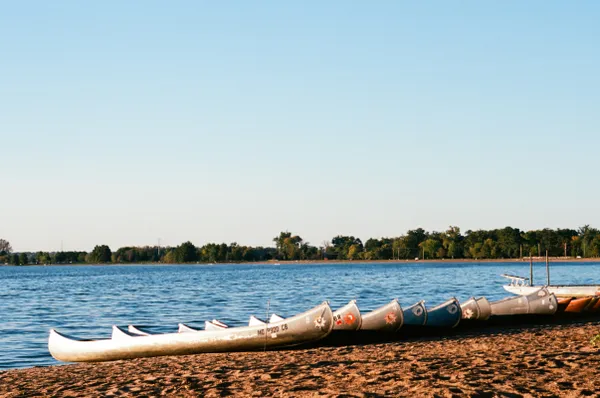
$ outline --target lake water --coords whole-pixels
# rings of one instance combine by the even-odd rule
[[[371,310],[386,303],[393,298],[398,298],[404,307],[424,299],[428,306],[434,306],[453,296],[462,301],[472,296],[485,296],[492,301],[510,295],[501,288],[506,280],[498,275],[505,273],[529,276],[529,263],[424,263],[346,264],[218,265],[57,266],[0,267],[0,369],[5,369],[59,364],[49,354],[47,348],[48,330],[52,328],[81,338],[105,338],[110,336],[112,325],[143,325],[157,332],[175,332],[179,321],[200,328],[204,321],[215,318],[232,325],[244,325],[251,314],[265,319],[269,302],[270,311],[285,316],[295,315],[328,299],[334,310],[355,298],[362,310]],[[552,263],[552,283],[600,283],[600,263],[581,263]],[[539,262],[535,267],[535,283],[545,283],[545,265]]]

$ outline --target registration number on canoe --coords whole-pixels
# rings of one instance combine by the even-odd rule
[[[265,335],[265,332],[270,334],[277,333],[281,331],[285,331],[289,329],[287,324],[283,324],[278,326],[268,327],[265,329],[260,329],[257,331],[258,335]]]

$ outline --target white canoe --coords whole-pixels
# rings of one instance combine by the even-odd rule
[[[251,315],[248,322],[249,326],[263,325],[267,323],[253,315]],[[272,314],[270,318],[268,323],[273,323],[281,321],[286,319],[276,314]]]
[[[181,355],[214,352],[246,351],[291,346],[315,341],[324,338],[331,332],[333,324],[333,314],[327,302],[303,313],[276,323],[256,326],[249,326],[207,331],[200,333],[173,333],[150,335],[138,335],[113,328],[115,338],[99,340],[80,340],[69,337],[51,329],[48,344],[49,351],[54,358],[61,361],[76,362],[93,362],[170,355]]]
[[[351,300],[349,303],[337,310],[333,314],[333,319],[334,323],[333,330],[355,331],[359,329],[361,325],[362,321],[360,311],[356,303],[356,300]]]
[[[394,332],[401,328],[403,324],[403,311],[396,298],[389,303],[364,315],[361,315],[361,321],[360,330]]]

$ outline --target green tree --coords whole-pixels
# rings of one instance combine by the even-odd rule
[[[198,261],[198,253],[197,248],[190,242],[188,241],[178,246],[175,250],[175,261],[179,263],[183,263],[194,262]]]
[[[89,258],[89,262],[94,263],[107,263],[111,262],[112,258],[112,253],[108,245],[97,245],[90,254]]]
[[[26,265],[29,263],[29,259],[27,253],[20,253],[19,257],[19,261],[18,261],[20,265]]]

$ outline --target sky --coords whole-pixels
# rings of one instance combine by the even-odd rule
[[[15,251],[89,250],[101,243],[112,247],[152,245],[174,246],[188,240],[199,246],[209,242],[272,246],[272,238],[287,229],[315,246],[340,234],[362,238],[398,236],[414,228],[442,231],[455,224],[463,231],[511,226],[524,229],[600,226],[598,167],[600,140],[600,3],[593,1],[381,2],[335,1],[323,2],[239,1],[217,2],[109,1],[4,2],[0,8],[0,237],[9,241]]]

